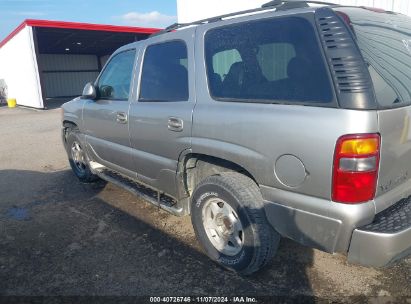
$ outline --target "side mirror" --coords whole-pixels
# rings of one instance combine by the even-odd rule
[[[96,99],[97,95],[97,91],[95,86],[91,83],[87,83],[84,88],[83,91],[81,98],[84,99],[92,99],[92,100]]]

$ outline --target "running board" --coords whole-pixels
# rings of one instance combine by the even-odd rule
[[[93,173],[94,173],[101,178],[122,188],[130,192],[136,196],[176,216],[182,216],[187,214],[186,210],[174,199],[160,192],[148,187],[129,178],[121,174],[114,171],[110,170],[105,167],[101,165],[101,167],[94,167]]]

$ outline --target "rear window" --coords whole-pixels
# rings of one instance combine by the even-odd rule
[[[411,103],[411,18],[403,15],[389,12],[379,11],[373,11],[369,9],[349,8],[339,8],[338,10],[348,15],[350,19],[357,41],[359,47],[368,67],[373,83],[378,104],[384,108],[390,108],[408,105]]]
[[[328,75],[314,29],[309,21],[301,17],[285,17],[283,18],[267,19],[231,25],[210,30],[205,37],[205,46],[207,73],[210,93],[217,100],[253,102],[306,103],[330,103],[334,99]]]

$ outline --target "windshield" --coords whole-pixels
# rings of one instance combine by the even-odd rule
[[[358,45],[367,64],[374,85],[377,101],[382,108],[389,108],[408,105],[411,103],[411,18],[403,15],[389,12],[368,9],[350,8],[338,8],[338,11],[348,15],[355,33]]]

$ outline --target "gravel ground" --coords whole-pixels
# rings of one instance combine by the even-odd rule
[[[60,139],[60,109],[41,111],[20,108],[12,109],[0,107],[0,295],[112,295],[176,296],[187,295],[311,296],[342,301],[366,297],[395,297],[395,301],[411,299],[411,258],[385,269],[376,269],[347,264],[345,256],[328,254],[302,246],[290,240],[282,240],[278,253],[271,265],[261,272],[251,277],[242,277],[222,269],[210,261],[204,254],[194,236],[189,217],[177,218],[154,207],[111,184],[100,183],[89,185],[79,183],[69,169],[67,158]]]

